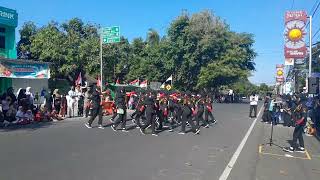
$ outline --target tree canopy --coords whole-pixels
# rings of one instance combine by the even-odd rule
[[[131,43],[126,37],[121,37],[121,43],[103,45],[103,73],[104,78],[110,82],[119,79],[122,81],[130,81],[138,78],[162,82],[172,74],[175,89],[188,90],[197,90],[205,88],[217,88],[223,85],[233,84],[240,81],[240,79],[247,79],[251,71],[255,71],[255,65],[254,61],[256,54],[253,48],[254,38],[252,34],[244,33],[238,33],[231,30],[228,24],[219,17],[214,15],[211,11],[205,11],[190,15],[184,12],[170,23],[166,33],[162,38],[155,29],[149,29],[146,34],[145,40],[140,37],[134,38]],[[61,24],[55,22],[51,22],[42,27],[37,27],[31,22],[25,23],[20,31],[21,38],[18,44],[18,49],[21,54],[30,53],[29,58],[53,63],[51,68],[53,77],[66,77],[71,81],[81,72],[96,77],[100,71],[99,48],[99,26],[94,24],[84,23],[80,18],[74,18]]]

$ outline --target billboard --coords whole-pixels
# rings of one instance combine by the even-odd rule
[[[282,64],[280,65],[276,65],[276,81],[277,83],[281,83],[284,82],[284,65]]]
[[[13,61],[0,61],[0,77],[15,78],[19,78],[38,79],[49,79],[50,75],[49,64],[41,63],[33,63],[26,61],[24,62],[16,60],[11,60]]]
[[[285,58],[303,58],[306,56],[307,50],[304,38],[306,34],[305,32],[305,28],[307,20],[307,15],[305,11],[287,11],[285,14],[285,27],[284,40],[285,38],[284,50]]]

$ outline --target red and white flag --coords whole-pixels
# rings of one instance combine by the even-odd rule
[[[141,88],[146,88],[148,83],[148,80],[145,80],[141,82],[140,85]]]
[[[139,81],[140,83],[139,79],[137,79],[129,83],[130,85],[139,86]]]
[[[99,75],[97,78],[97,87],[101,87],[101,81]]]
[[[78,85],[82,85],[82,79],[81,72],[80,72],[75,82],[76,87]]]

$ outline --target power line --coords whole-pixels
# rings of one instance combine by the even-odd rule
[[[313,10],[312,16],[313,18],[316,12],[319,7],[320,3],[320,0],[319,0],[316,2],[315,3],[309,13],[310,15]],[[303,27],[307,27],[309,25],[310,21],[310,19],[305,26]]]

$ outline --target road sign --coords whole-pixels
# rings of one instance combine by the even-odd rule
[[[172,86],[171,88],[171,85],[167,85],[166,88],[168,91],[171,90]]]
[[[109,27],[103,28],[101,34],[102,38],[102,42],[105,43],[115,43],[120,42],[120,27],[118,26],[111,26],[113,27]]]

